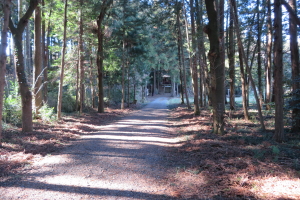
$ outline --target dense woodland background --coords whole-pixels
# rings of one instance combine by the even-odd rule
[[[285,133],[299,134],[300,127],[299,80],[299,53],[298,36],[300,21],[298,17],[298,9],[300,2],[295,0],[246,0],[191,0],[187,1],[173,0],[157,0],[152,1],[130,0],[75,1],[71,0],[1,0],[1,23],[0,102],[0,117],[3,121],[0,127],[0,139],[2,130],[9,124],[21,125],[24,132],[32,131],[34,118],[49,121],[60,119],[62,112],[88,112],[89,108],[97,108],[99,113],[105,112],[105,107],[113,105],[123,109],[133,103],[145,101],[148,95],[155,95],[162,92],[158,89],[165,75],[170,76],[172,89],[170,95],[180,95],[181,102],[194,110],[194,115],[201,115],[201,108],[210,108],[212,113],[212,129],[214,133],[224,134],[225,118],[233,116],[235,112],[242,110],[244,120],[250,120],[249,109],[255,109],[255,117],[260,123],[261,130],[265,130],[265,118],[270,115],[274,115],[274,138],[278,143],[286,140]],[[242,101],[236,101],[241,96]],[[188,97],[193,97],[191,103]]]

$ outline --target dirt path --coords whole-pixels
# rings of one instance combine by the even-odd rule
[[[101,130],[82,137],[71,146],[58,154],[47,156],[32,165],[25,176],[15,178],[14,181],[7,182],[0,185],[0,198],[5,199],[120,199],[173,199],[172,195],[172,191],[166,178],[166,167],[164,164],[165,148],[177,142],[177,140],[168,136],[166,132],[166,122],[168,97],[159,97],[150,103],[141,110],[135,112],[119,121],[114,124],[104,126]]]

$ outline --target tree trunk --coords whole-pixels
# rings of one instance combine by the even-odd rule
[[[0,146],[2,146],[2,123],[3,109],[4,89],[5,84],[6,64],[7,59],[6,50],[7,46],[8,26],[9,22],[10,8],[11,0],[4,0],[3,3],[2,7],[3,15],[3,25],[1,35],[0,54]]]
[[[274,0],[274,75],[275,109],[275,132],[274,139],[278,142],[283,142],[284,138],[284,134],[283,113],[283,106],[284,102],[283,97],[283,51],[282,28],[282,13],[281,0]]]
[[[230,15],[229,30],[229,34],[228,32],[229,38],[228,55],[229,65],[229,69],[230,87],[230,92],[229,96],[230,102],[230,110],[235,110],[235,52],[234,33],[233,9],[231,6],[230,8]]]
[[[123,33],[123,47],[122,62],[122,94],[121,105],[121,109],[125,109],[125,40],[124,36],[125,38],[125,33]],[[153,95],[153,89],[152,91],[152,97]]]
[[[200,0],[198,4],[198,0],[195,0],[196,6],[197,19],[196,21],[197,25],[198,45],[199,58],[200,74],[200,103],[201,107],[207,105],[207,95],[209,98],[208,98],[210,101],[209,81],[209,75],[206,58],[206,54],[205,53],[206,51],[204,43],[203,26],[203,0]]]
[[[34,58],[33,79],[33,90],[34,110],[35,114],[39,114],[39,110],[41,107],[43,102],[42,85],[42,72],[43,60],[42,39],[42,28],[41,5],[40,5],[35,9],[34,28],[34,33],[35,31],[34,38],[35,50],[34,54]]]
[[[225,105],[224,98],[225,93],[224,82],[224,70],[221,58],[220,51],[219,32],[217,11],[215,5],[215,0],[205,0],[206,8],[209,22],[204,31],[208,34],[210,44],[210,48],[208,56],[210,62],[211,76],[211,98],[213,110],[213,132],[216,134],[224,134],[224,119]]]
[[[179,24],[178,28],[180,47],[181,50],[180,55],[182,62],[181,60],[182,67],[183,83],[183,91],[185,95],[187,105],[188,109],[192,109],[191,108],[189,101],[188,93],[187,88],[186,71],[185,63],[184,59],[185,60],[183,49],[183,45],[182,36],[180,25]]]
[[[267,41],[266,54],[267,58],[266,67],[266,99],[265,97],[266,103],[266,108],[267,110],[271,110],[271,105],[270,107],[271,99],[271,78],[272,78],[271,74],[272,56],[272,28],[271,9],[271,5],[270,0],[267,0],[267,25],[268,29],[267,34]]]
[[[258,89],[261,108],[263,105],[263,94],[262,77],[262,71],[261,50],[261,36],[262,32],[261,28],[262,24],[260,17],[260,8],[259,10],[260,4],[260,0],[257,0],[257,66],[258,84]]]
[[[292,120],[293,118],[292,131],[295,132],[299,132],[300,130],[300,111],[299,107],[300,89],[300,80],[299,57],[298,41],[297,36],[298,38],[297,29],[297,24],[294,18],[293,18],[290,13],[289,22],[290,42],[291,57],[292,73],[292,104]],[[298,11],[297,10],[296,5],[296,1],[294,0],[290,0],[289,3],[294,12]]]
[[[68,0],[65,0],[64,13],[64,25],[63,42],[62,53],[61,68],[60,77],[59,88],[58,95],[57,112],[57,119],[61,119],[61,113],[62,103],[63,85],[64,76],[65,58],[66,42],[66,38],[67,20],[67,12]]]
[[[44,86],[43,87],[43,100],[46,104],[48,101],[48,70],[49,52],[49,47],[48,49],[49,43],[49,36],[50,28],[48,24],[48,26],[47,37],[46,34],[46,27],[45,20],[43,20],[42,25],[42,43],[43,61],[43,73],[44,77],[43,82]],[[45,13],[43,10],[42,15],[44,19],[45,17]],[[45,7],[44,0],[42,0],[42,4],[44,8],[44,5]],[[49,17],[51,16],[52,10],[50,10]],[[49,19],[49,23],[50,25],[50,21]]]
[[[234,19],[237,36],[238,42],[239,47],[241,55],[242,56],[246,66],[246,69],[248,73],[249,80],[251,84],[255,96],[258,112],[258,113],[261,125],[261,129],[264,130],[265,130],[265,128],[262,113],[259,98],[257,93],[255,84],[251,74],[251,71],[247,61],[242,42],[240,33],[238,28],[239,26],[237,14],[236,4],[235,0],[230,0],[230,4],[233,8],[234,10]]]
[[[104,59],[103,46],[104,38],[103,21],[107,11],[111,4],[112,4],[113,0],[103,0],[100,13],[97,18],[97,22],[98,30],[97,29],[98,43],[97,61],[98,71],[98,111],[99,113],[103,113],[104,111],[104,101],[103,82],[103,63]]]
[[[82,40],[83,34],[83,15],[82,10],[84,6],[83,5],[83,0],[80,0],[80,12],[79,29],[79,44],[78,42],[79,47],[78,51],[79,53],[78,57],[79,63],[80,76],[79,81],[80,79],[79,88],[79,113],[82,114],[84,105],[84,92],[85,94],[84,85],[84,58],[83,53],[84,55],[83,42],[83,38]]]
[[[30,0],[28,9],[27,10],[23,17],[19,20],[17,27],[15,27],[13,22],[11,18],[9,20],[9,26],[10,30],[12,33],[15,45],[15,53],[17,57],[17,62],[16,64],[17,68],[18,83],[19,83],[22,105],[22,131],[25,132],[31,132],[33,128],[32,119],[32,95],[27,79],[25,71],[24,56],[23,54],[22,35],[27,24],[34,11],[38,4],[38,0]]]
[[[197,61],[196,54],[196,39],[195,20],[195,14],[194,1],[192,0],[190,0],[190,4],[191,22],[191,26],[192,32],[191,30],[192,38],[192,54],[190,60],[191,58],[191,66],[192,77],[194,92],[194,114],[196,115],[200,115],[199,96],[198,77]]]
[[[247,81],[244,68],[244,64],[242,55],[242,51],[240,47],[238,47],[239,54],[240,68],[241,77],[242,93],[242,102],[244,115],[244,119],[247,121],[249,120],[249,116],[247,99],[248,94],[247,87]]]

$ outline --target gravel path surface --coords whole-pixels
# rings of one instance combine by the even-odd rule
[[[172,191],[166,177],[168,168],[165,165],[166,147],[174,145],[178,140],[167,135],[166,124],[168,97],[159,97],[140,110],[132,113],[132,114],[113,124],[105,126],[100,131],[83,136],[72,145],[57,155],[46,156],[33,164],[24,176],[15,178],[14,181],[1,183],[0,188],[0,199],[52,199],[112,199],[175,199],[172,195]]]

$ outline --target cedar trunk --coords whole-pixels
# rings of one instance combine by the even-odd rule
[[[299,132],[300,128],[300,111],[299,107],[300,89],[300,81],[299,77],[300,73],[299,64],[299,55],[298,42],[297,35],[298,37],[297,30],[297,23],[290,13],[289,32],[290,30],[290,46],[291,54],[292,74],[292,92],[293,96],[292,107],[293,105],[292,116],[293,122],[292,127],[292,131],[295,132]],[[290,0],[289,3],[293,10],[296,11],[296,1],[294,0]]]
[[[11,18],[9,20],[9,27],[13,37],[15,45],[15,53],[17,57],[16,68],[21,97],[22,105],[22,131],[27,132],[31,132],[33,128],[32,117],[32,95],[27,79],[25,71],[24,57],[23,53],[22,36],[24,30],[31,16],[38,4],[38,0],[30,0],[28,9],[24,15],[19,21],[17,25],[17,27],[15,27],[13,22]]]
[[[10,6],[11,0],[4,0],[3,5],[3,26],[1,34],[0,54],[0,147],[2,144],[1,145],[2,135],[2,123],[3,105],[5,80],[6,68],[6,62],[7,58],[6,56],[7,38],[8,26],[9,22]]]
[[[278,142],[283,142],[284,138],[284,134],[283,113],[283,106],[284,102],[283,97],[283,51],[282,28],[282,13],[281,0],[275,0],[274,3],[274,86],[275,108],[275,132],[274,139]]]
[[[211,98],[213,110],[213,132],[217,134],[224,134],[224,120],[225,104],[224,99],[225,101],[224,75],[224,71],[223,66],[221,62],[220,48],[219,35],[218,18],[214,0],[205,0],[205,1],[209,23],[206,27],[206,32],[208,35],[210,43],[210,49],[208,55],[210,63],[211,75]]]
[[[107,11],[111,4],[112,4],[113,0],[103,0],[100,13],[97,18],[97,24],[98,28],[97,30],[98,44],[97,57],[98,77],[98,111],[99,113],[103,113],[104,111],[104,99],[103,80],[103,64],[104,58],[103,47],[104,35],[103,21]]]
[[[64,73],[65,61],[65,57],[66,41],[66,37],[67,19],[67,10],[68,0],[65,0],[64,21],[64,25],[63,42],[62,53],[61,68],[60,77],[59,88],[58,95],[57,112],[57,118],[60,119],[61,119],[62,100],[63,88]]]
[[[43,96],[41,86],[42,88],[42,67],[43,63],[42,44],[42,29],[41,24],[42,26],[41,9],[38,5],[35,11],[34,32],[35,32],[34,37],[35,50],[34,57],[33,79],[33,88],[34,95],[33,93],[34,101],[34,112],[39,115],[39,109],[41,108],[43,101]]]

